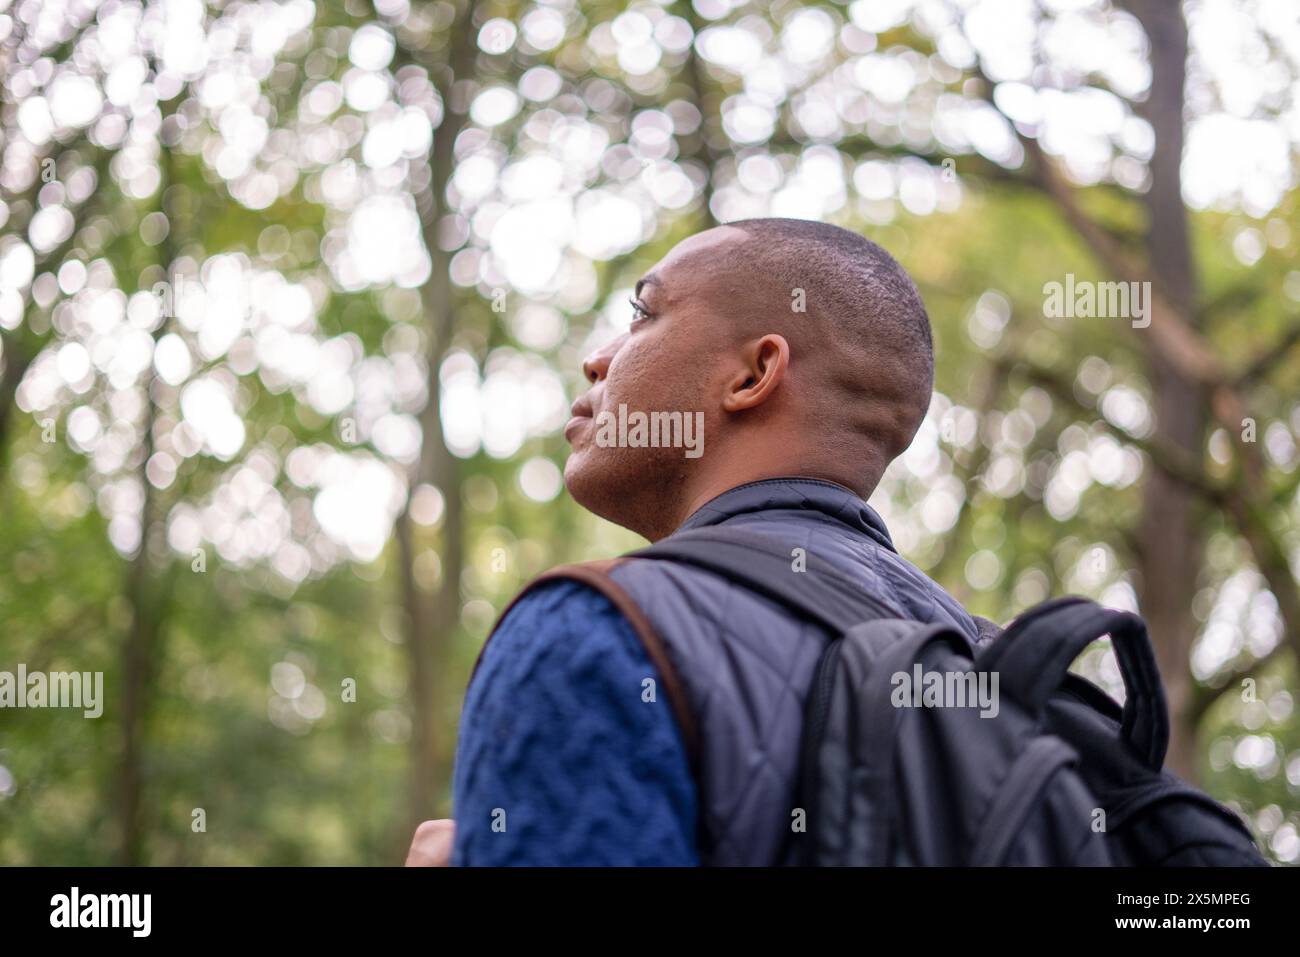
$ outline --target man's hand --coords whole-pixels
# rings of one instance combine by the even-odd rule
[[[428,820],[419,825],[414,835],[405,864],[408,867],[432,866],[439,867],[450,866],[455,828],[455,822],[451,819]]]

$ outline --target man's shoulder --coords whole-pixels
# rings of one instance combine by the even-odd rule
[[[659,679],[622,614],[598,589],[579,579],[549,577],[529,585],[508,609],[486,645],[464,701],[456,761],[457,863],[695,863],[690,841],[695,801],[685,755],[667,707],[648,706],[643,695],[647,679]],[[509,807],[510,836],[488,825],[496,809]]]
[[[533,579],[518,595],[498,625],[497,631],[546,620],[548,631],[571,631],[582,627],[585,615],[618,622],[646,643],[658,634],[651,621],[658,606],[686,603],[698,617],[711,618],[724,601],[726,591],[738,587],[723,576],[681,563],[623,556],[609,560],[558,566]]]
[[[527,651],[541,653],[548,647],[557,643],[571,644],[590,640],[607,643],[626,625],[623,614],[596,584],[576,578],[553,575],[532,582],[517,596],[502,616],[484,648],[481,666],[488,667],[491,659],[500,655],[507,645],[514,656]]]
[[[543,575],[526,586],[506,610],[482,648],[470,682],[469,695],[489,683],[499,688],[515,686],[544,677],[569,682],[576,681],[594,686],[625,681],[630,674],[656,678],[657,672],[671,670],[671,663],[664,659],[662,644],[638,603],[601,571],[599,575],[571,574],[575,566],[566,566]]]
[[[501,621],[501,625],[524,618],[544,615],[569,614],[599,609],[608,604],[600,590],[587,580],[564,573],[570,568],[583,566],[562,566],[543,575],[526,584],[508,608]]]

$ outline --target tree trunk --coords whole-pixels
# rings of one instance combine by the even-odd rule
[[[118,863],[129,867],[146,863],[146,836],[144,822],[144,742],[147,717],[152,706],[154,685],[162,649],[162,620],[167,597],[159,593],[161,581],[151,559],[150,540],[155,521],[162,511],[147,473],[147,465],[155,450],[153,434],[157,411],[153,387],[157,379],[151,368],[144,377],[145,409],[138,474],[143,496],[140,518],[140,545],[127,570],[125,593],[131,612],[131,626],[120,655],[123,686],[120,726],[121,742],[116,787],[119,836]],[[176,216],[166,208],[166,193],[176,179],[170,146],[163,142],[159,161],[161,177],[158,210],[168,218],[169,228],[165,239],[158,246],[158,263],[170,284],[176,281],[170,271],[177,247]],[[168,329],[169,316],[165,312],[152,334],[154,347]],[[174,113],[175,99],[164,105],[163,123]],[[173,285],[170,298],[174,309],[177,295]]]
[[[137,866],[145,862],[145,837],[143,817],[144,775],[144,724],[150,707],[160,628],[150,596],[150,574],[147,543],[151,509],[148,492],[142,515],[142,534],[140,548],[128,569],[126,595],[132,611],[131,627],[122,650],[121,667],[123,682],[120,724],[121,746],[118,762],[116,788],[119,840],[118,863],[123,866]]]
[[[2,367],[0,374],[0,468],[7,464],[9,442],[9,430],[12,420],[14,403],[16,391],[24,376],[31,359],[22,350],[19,334],[8,335],[0,333],[0,360]]]
[[[1144,486],[1142,513],[1137,532],[1140,576],[1139,597],[1142,613],[1148,623],[1168,696],[1172,728],[1168,765],[1177,773],[1193,781],[1198,777],[1193,683],[1188,662],[1197,626],[1191,611],[1202,563],[1204,540],[1201,504],[1193,490],[1153,467]],[[1154,283],[1186,321],[1195,323],[1197,283],[1181,189],[1181,163],[1184,141],[1183,111],[1188,35],[1179,5],[1160,0],[1132,4],[1150,40],[1152,81],[1149,99],[1142,111],[1155,133],[1155,149],[1149,166],[1151,185],[1144,198],[1148,213],[1148,247]],[[1161,439],[1185,453],[1189,461],[1202,461],[1208,416],[1207,396],[1203,387],[1174,368],[1154,350],[1148,349],[1156,428]]]
[[[467,2],[452,25],[445,62],[429,69],[443,101],[444,117],[435,133],[430,160],[430,182],[418,201],[423,240],[431,258],[431,274],[421,291],[427,338],[427,403],[420,415],[423,454],[410,484],[431,483],[443,494],[445,504],[440,537],[441,577],[435,594],[420,586],[414,572],[418,532],[409,513],[409,499],[396,521],[402,600],[406,613],[405,647],[407,651],[412,724],[408,755],[409,765],[406,817],[398,839],[403,851],[417,823],[434,815],[440,774],[449,765],[450,749],[439,736],[442,678],[449,644],[460,614],[460,583],[464,562],[463,510],[460,493],[460,462],[447,449],[441,423],[439,371],[454,332],[454,295],[450,277],[450,255],[438,245],[438,224],[446,212],[446,192],[455,168],[454,143],[465,124],[466,103],[461,102],[455,85],[471,76],[475,46],[474,21],[475,4]]]
[[[694,38],[686,58],[684,76],[690,90],[691,100],[700,115],[700,125],[683,157],[697,161],[704,167],[705,175],[701,199],[700,230],[710,229],[719,225],[712,206],[717,184],[716,179],[720,155],[714,144],[713,135],[722,135],[721,119],[716,110],[716,97],[711,96],[707,88],[706,72],[696,45],[699,35],[707,24],[692,4],[685,6],[684,15],[690,25]]]

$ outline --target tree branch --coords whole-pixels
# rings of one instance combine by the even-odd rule
[[[983,87],[983,97],[1013,130],[1032,164],[1029,175],[1036,177],[1066,219],[1105,269],[1118,280],[1130,283],[1149,283],[1147,326],[1151,346],[1183,376],[1204,386],[1209,394],[1211,409],[1216,420],[1231,431],[1237,431],[1246,417],[1246,406],[1218,355],[1204,338],[1186,320],[1163,293],[1158,282],[1143,278],[1152,272],[1149,264],[1137,260],[1083,210],[1073,188],[1035,138],[1028,135],[998,107],[993,97],[994,84],[977,59],[974,70]],[[1252,492],[1262,488],[1264,466],[1258,451],[1253,445],[1242,445],[1241,450],[1246,481]]]
[[[1216,482],[1177,447],[1157,440],[1136,437],[1105,417],[1095,405],[1089,405],[1078,398],[1070,384],[1053,371],[1033,364],[1023,362],[1014,366],[1020,374],[1086,415],[1091,416],[1119,441],[1131,445],[1148,456],[1156,467],[1171,477],[1198,492],[1209,500],[1218,503],[1230,492],[1227,487]]]
[[[1225,511],[1250,549],[1255,564],[1277,602],[1284,629],[1283,639],[1267,655],[1239,669],[1217,689],[1199,685],[1192,707],[1193,714],[1198,720],[1225,689],[1256,672],[1287,648],[1300,657],[1300,587],[1292,574],[1285,546],[1266,513],[1240,486],[1214,481],[1176,448],[1163,443],[1135,438],[1100,414],[1099,410],[1079,400],[1068,383],[1051,371],[1026,362],[1017,366],[1018,371],[1059,398],[1085,413],[1093,415],[1114,436],[1146,453],[1156,467],[1199,493],[1209,502]]]
[[[1300,342],[1300,323],[1289,329],[1272,345],[1256,356],[1238,375],[1233,384],[1236,389],[1246,389],[1263,379],[1272,369],[1279,362]]]

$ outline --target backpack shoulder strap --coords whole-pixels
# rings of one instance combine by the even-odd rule
[[[1074,659],[1092,642],[1109,634],[1127,693],[1121,718],[1123,737],[1152,770],[1161,769],[1170,736],[1166,700],[1145,623],[1138,615],[1103,607],[1087,599],[1072,596],[1048,601],[1026,612],[1010,624],[1003,635],[980,652],[976,669],[1000,672],[1001,686],[1034,714],[1040,713],[1053,693],[1061,686]]]
[[[843,723],[828,753],[821,745],[827,722],[819,721],[806,725],[804,747],[810,756],[801,781],[801,794],[818,803],[823,790],[820,781],[857,777],[865,806],[872,809],[857,827],[850,822],[861,806],[818,807],[818,840],[828,847],[839,845],[843,863],[859,862],[871,867],[889,865],[890,831],[898,825],[898,810],[894,793],[897,730],[905,711],[895,706],[892,693],[896,674],[910,672],[922,660],[926,647],[940,643],[969,661],[968,641],[951,625],[899,620],[879,620],[860,624],[847,634],[828,667],[843,674],[818,684],[809,700],[811,710]],[[843,744],[853,741],[852,769],[844,766]]]
[[[860,584],[852,581],[808,554],[805,571],[795,571],[792,565],[791,545],[770,534],[729,526],[714,526],[680,532],[649,547],[630,553],[627,558],[644,558],[673,561],[705,569],[781,603],[800,617],[816,621],[839,636],[864,621],[882,618],[907,618],[886,602],[865,592]]]
[[[669,657],[665,644],[642,609],[608,574],[624,559],[613,559],[558,566],[537,576],[520,591],[501,614],[478,654],[469,679],[473,681],[489,642],[516,604],[541,585],[558,580],[577,581],[602,594],[627,620],[658,673],[668,701],[681,734],[692,773],[698,772],[701,750],[699,728],[683,684]]]

